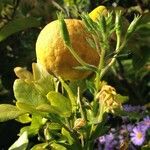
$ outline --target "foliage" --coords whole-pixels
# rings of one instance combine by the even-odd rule
[[[1,122],[13,119],[25,125],[20,129],[19,138],[9,149],[65,149],[94,149],[94,140],[107,133],[110,133],[111,128],[116,120],[109,123],[108,119],[110,114],[116,117],[124,117],[129,116],[129,120],[134,124],[140,122],[145,116],[149,116],[149,105],[148,101],[150,97],[149,88],[150,83],[149,80],[150,59],[149,46],[149,32],[150,20],[147,0],[132,3],[128,1],[124,2],[117,0],[112,4],[123,6],[124,16],[118,11],[114,11],[107,16],[103,17],[99,17],[97,22],[92,21],[87,14],[78,15],[83,11],[86,12],[100,4],[99,1],[81,1],[77,0],[73,1],[40,1],[36,0],[30,1],[9,0],[0,2],[0,23],[1,65],[0,99],[3,99],[5,95],[9,99],[13,98],[12,94],[14,91],[15,101],[13,104],[0,104],[0,120]],[[75,69],[84,70],[92,70],[94,75],[84,80],[72,82],[64,81],[60,78],[56,78],[51,75],[38,64],[33,63],[31,68],[31,64],[35,57],[34,48],[34,44],[40,28],[48,22],[56,18],[56,10],[64,12],[65,18],[82,18],[87,28],[87,31],[96,36],[96,39],[87,39],[90,45],[96,47],[98,52],[101,56],[101,60],[98,67],[92,66],[83,62],[80,59],[72,48],[67,37],[65,42],[71,52],[81,65]],[[147,107],[146,113],[142,114],[139,112],[127,112],[123,110],[122,103],[127,103],[127,99],[129,104],[144,105]],[[15,70],[17,78],[13,85],[14,75],[11,70],[18,65],[22,67]],[[65,35],[65,25],[61,17],[60,21],[63,25],[62,31]],[[106,0],[101,3],[110,6],[112,3]],[[130,23],[125,26],[123,21],[126,17]],[[32,138],[38,137],[37,144],[32,142]],[[132,13],[141,14],[141,17],[137,16],[133,17]],[[147,143],[141,149],[146,149],[149,147]],[[108,99],[104,96],[108,94]],[[29,71],[23,67],[29,68]]]

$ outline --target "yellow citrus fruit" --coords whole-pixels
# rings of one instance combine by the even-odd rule
[[[43,65],[48,71],[56,76],[59,76],[66,80],[74,80],[86,78],[91,72],[89,71],[83,71],[75,69],[76,66],[80,66],[80,65],[77,61],[72,55],[66,46],[62,38],[61,33],[60,24],[59,20],[56,20],[48,24],[43,28],[38,37],[36,44],[36,48],[37,62]],[[89,33],[87,33],[84,25],[82,21],[81,20],[73,19],[65,19],[65,21],[69,34],[72,45],[73,48],[76,52],[85,62],[93,65],[97,65],[99,61],[99,56],[95,49],[92,48],[87,41],[87,37],[88,39],[90,37]]]
[[[94,21],[95,21],[102,15],[106,15],[108,12],[106,7],[101,5],[97,7],[95,9],[89,13],[89,17]]]

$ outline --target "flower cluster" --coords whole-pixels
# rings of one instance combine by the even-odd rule
[[[97,96],[99,100],[100,104],[104,104],[103,106],[106,112],[111,112],[113,113],[115,108],[121,108],[122,106],[120,102],[118,101],[116,97],[117,95],[115,88],[109,85],[103,85],[100,92],[97,94]]]
[[[124,119],[122,119],[121,125],[116,126],[110,129],[108,133],[104,135],[99,137],[97,140],[97,149],[95,150],[123,150],[128,149],[135,150],[147,144],[148,142],[148,132],[150,128],[150,116],[147,116],[135,122],[128,118],[128,121],[124,121]],[[123,108],[127,110],[129,112],[134,110],[135,111],[145,111],[146,109],[146,108],[138,106],[125,105]]]

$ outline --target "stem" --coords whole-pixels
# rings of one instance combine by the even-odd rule
[[[118,49],[119,44],[117,44],[115,52],[116,52],[116,53],[108,65],[102,70],[100,75],[100,79],[102,79],[104,75],[115,62],[117,57],[120,52],[124,47],[126,43],[126,40],[124,40],[124,41],[120,47]],[[119,43],[119,42],[118,41],[118,43]]]
[[[64,81],[60,76],[59,79],[62,84],[62,85],[67,92],[69,97],[71,101],[72,107],[73,112],[76,112],[77,106],[77,97],[75,96],[70,88]]]
[[[96,38],[96,36],[92,34],[93,39],[96,47],[96,50],[100,57],[100,47],[97,41],[98,41]]]
[[[100,111],[98,119],[98,122],[102,122],[104,111],[104,107],[106,106],[104,106],[102,101],[101,100],[100,107]]]
[[[78,86],[78,95],[77,100],[79,104],[81,116],[84,120],[87,120],[87,118],[83,110],[83,109],[80,98],[80,88]]]
[[[105,56],[106,49],[107,49],[105,44],[107,43],[107,47],[109,47],[108,44],[109,46],[107,39],[105,35],[103,35],[103,41],[105,42],[98,41],[102,44],[100,44],[101,46],[101,50],[96,50],[100,52],[101,52],[100,55],[100,61],[98,67],[98,71],[97,69],[95,81],[96,92],[98,92],[99,88],[100,76],[100,74],[104,66]],[[98,34],[97,35],[98,37]]]
[[[72,47],[73,46],[66,45],[69,50],[76,60],[83,66],[87,69],[94,71],[97,71],[97,68],[94,66],[87,63],[79,57],[80,56],[76,53]]]
[[[96,92],[98,92],[99,88],[99,84],[100,80],[101,80],[100,75],[103,69],[104,65],[105,51],[107,50],[103,49],[102,48],[101,53],[100,62],[98,68],[98,70],[96,74],[95,84],[96,88]]]
[[[99,67],[100,72],[102,70],[104,66],[104,62],[105,52],[107,50],[103,49],[101,51],[101,55]]]

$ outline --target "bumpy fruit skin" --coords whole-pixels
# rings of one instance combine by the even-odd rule
[[[72,55],[66,46],[63,40],[61,35],[60,22],[57,20],[50,23],[43,28],[38,37],[36,44],[36,50],[37,62],[43,65],[48,71],[56,76],[59,76],[66,80],[74,80],[86,78],[91,72],[78,70],[73,67],[80,66],[80,65],[77,61]],[[72,45],[72,46],[78,55],[86,62],[93,65],[98,65],[99,60],[99,56],[96,51],[96,50],[91,47],[87,41],[87,38],[90,38],[89,32],[88,34],[82,21],[81,20],[73,19],[65,19],[65,20],[69,34]]]
[[[96,21],[100,16],[105,15],[108,13],[107,8],[104,6],[101,5],[97,7],[89,13],[89,17],[94,21]]]

